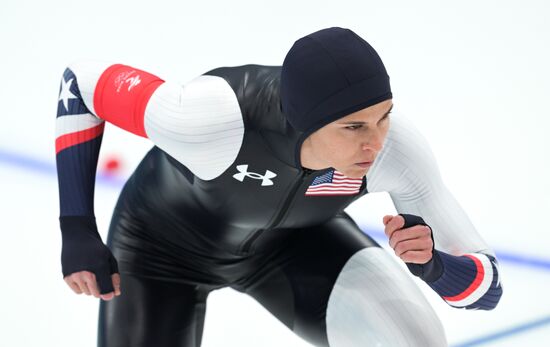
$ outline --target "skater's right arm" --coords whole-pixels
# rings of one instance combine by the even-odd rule
[[[109,250],[102,242],[96,227],[93,205],[95,174],[105,121],[137,135],[148,138],[167,153],[185,165],[198,177],[205,180],[213,179],[222,174],[237,156],[244,136],[243,119],[235,92],[225,80],[216,76],[201,75],[183,86],[172,82],[167,82],[152,74],[126,65],[89,61],[78,61],[68,66],[63,75],[60,91],[56,124],[56,155],[60,202],[60,221],[63,239],[62,261],[64,278],[74,291],[74,282],[69,283],[74,276],[81,283],[77,275],[86,274],[88,282],[92,281],[91,277],[96,277],[102,294],[113,292],[113,282],[118,271],[116,261]]]
[[[61,257],[63,278],[69,287],[78,294],[84,293],[108,300],[115,294],[120,294],[117,261],[103,242],[98,232],[94,214],[93,201],[96,169],[104,128],[104,120],[97,117],[89,101],[93,94],[98,78],[104,68],[109,65],[96,63],[86,65],[70,66],[65,69],[62,77],[58,102],[56,122],[56,161],[59,191],[60,213],[59,218],[63,244]]]

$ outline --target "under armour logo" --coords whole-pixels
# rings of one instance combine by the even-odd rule
[[[270,179],[277,176],[278,175],[273,172],[267,170],[263,176],[258,173],[252,172],[248,172],[248,165],[238,165],[236,168],[238,169],[239,173],[233,175],[234,178],[242,182],[243,182],[245,177],[249,177],[255,179],[259,179],[263,180],[261,186],[268,186],[273,185],[273,181]]]

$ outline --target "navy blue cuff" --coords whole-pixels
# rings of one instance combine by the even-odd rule
[[[435,281],[440,278],[443,273],[444,267],[440,257],[437,250],[435,250],[435,243],[433,237],[433,232],[431,232],[432,241],[434,245],[432,248],[432,258],[428,262],[424,264],[406,263],[409,270],[412,274],[420,278],[426,282],[431,282]],[[416,225],[423,225],[427,226],[431,228],[428,224],[426,224],[422,217],[414,215],[408,214],[399,214],[404,218],[405,222],[403,228],[407,228],[412,227]]]

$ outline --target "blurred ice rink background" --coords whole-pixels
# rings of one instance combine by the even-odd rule
[[[381,56],[390,75],[396,108],[414,121],[432,146],[445,182],[500,259],[504,292],[500,305],[493,311],[461,311],[446,305],[424,283],[417,281],[442,319],[452,346],[549,346],[550,334],[550,241],[547,219],[550,212],[549,115],[547,103],[550,95],[550,5],[545,1],[404,1],[204,1],[200,2],[138,1],[26,1],[4,0],[0,6],[0,214],[0,249],[1,283],[0,346],[96,346],[98,299],[73,294],[62,280],[60,260],[61,245],[55,159],[55,118],[60,79],[66,64],[78,59],[99,59],[128,64],[182,84],[215,67],[248,64],[280,65],[295,40],[311,32],[334,25],[351,29],[371,43]],[[251,298],[227,289],[212,292],[208,300],[203,346],[307,346]],[[122,184],[152,144],[146,140],[107,125],[100,157],[100,173],[110,158],[117,158],[123,164],[116,175],[98,177],[95,202],[97,222],[105,241],[111,212]],[[386,246],[382,229],[382,215],[396,212],[387,194],[379,193],[365,196],[347,209],[363,228]]]

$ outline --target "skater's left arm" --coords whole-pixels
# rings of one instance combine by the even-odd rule
[[[390,239],[390,244],[400,258],[404,260],[412,273],[422,279],[450,305],[458,308],[491,310],[496,306],[502,294],[498,264],[495,254],[481,237],[463,209],[443,182],[434,156],[426,140],[408,119],[394,112],[387,138],[383,149],[367,176],[368,191],[385,191],[389,193],[399,215],[394,217],[388,216],[384,218],[385,231]],[[422,226],[430,227],[423,230]]]

